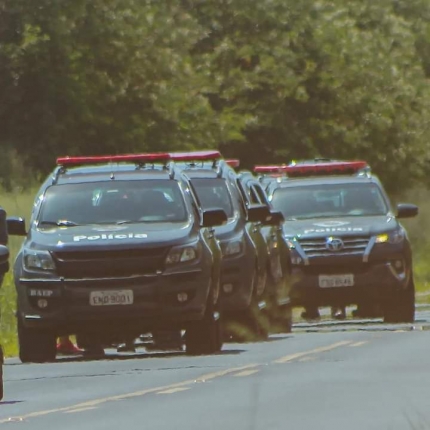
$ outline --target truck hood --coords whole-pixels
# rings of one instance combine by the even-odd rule
[[[372,236],[394,230],[399,227],[399,223],[393,215],[385,215],[381,216],[370,216],[331,218],[310,219],[291,221],[285,221],[283,225],[283,234],[288,237],[307,238],[326,237],[330,235],[355,236]]]
[[[188,243],[193,240],[193,236],[197,239],[197,232],[192,236],[193,223],[189,222],[182,223],[138,223],[123,225],[92,225],[68,227],[61,227],[49,229],[31,229],[29,237],[27,241],[26,247],[33,249],[58,250],[91,250],[96,249],[100,250],[107,249],[121,249],[138,248],[144,245],[147,247],[155,247],[172,246],[178,244]]]

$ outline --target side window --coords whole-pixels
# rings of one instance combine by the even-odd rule
[[[252,185],[252,187],[253,192],[258,196],[259,203],[266,205],[269,205],[266,194],[265,193],[261,186],[259,184],[256,184]]]
[[[259,199],[258,194],[255,190],[254,186],[251,186],[249,189],[250,200],[252,204],[260,204],[260,200]]]

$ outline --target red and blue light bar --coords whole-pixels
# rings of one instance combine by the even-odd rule
[[[339,175],[347,175],[356,174],[366,169],[370,169],[366,161],[329,161],[327,162],[314,162],[283,165],[255,166],[254,172],[262,174],[279,176],[280,174],[284,174],[290,177],[322,176]]]

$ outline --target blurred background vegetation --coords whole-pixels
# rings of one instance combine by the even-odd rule
[[[430,2],[425,0],[166,0],[1,0],[0,5],[0,184],[4,192],[0,197],[0,204],[11,214],[27,215],[30,209],[35,187],[52,167],[56,156],[172,150],[219,148],[226,157],[239,157],[245,169],[257,163],[288,162],[294,159],[320,156],[346,159],[365,158],[383,181],[394,201],[405,200],[421,204],[420,218],[407,223],[416,255],[416,274],[420,290],[427,288],[430,277],[427,263],[430,247],[426,240],[430,225],[427,221],[430,149]],[[12,345],[5,333],[13,333],[13,291],[10,274],[0,298],[1,311],[0,341]],[[12,240],[12,252],[19,245]]]

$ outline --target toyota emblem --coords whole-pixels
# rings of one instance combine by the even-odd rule
[[[344,248],[344,244],[342,240],[340,238],[330,237],[326,239],[326,248],[330,251],[336,252],[340,251]]]

